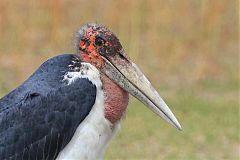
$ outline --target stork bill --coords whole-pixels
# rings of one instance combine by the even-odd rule
[[[78,45],[80,53],[85,61],[95,65],[100,71],[126,91],[139,100],[155,113],[161,117],[175,127],[181,131],[181,126],[174,115],[155,89],[153,88],[151,84],[138,67],[130,59],[125,52],[116,36],[106,28],[95,24],[88,24],[82,28],[77,36],[79,41]]]

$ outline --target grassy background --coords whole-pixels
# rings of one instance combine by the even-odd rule
[[[122,122],[122,129],[111,143],[106,153],[105,159],[212,159],[239,159],[240,146],[239,135],[239,44],[238,36],[239,32],[239,6],[238,1],[230,0],[185,0],[181,1],[173,0],[124,0],[120,1],[108,0],[104,1],[84,0],[44,0],[40,1],[32,0],[21,1],[15,0],[0,0],[0,97],[4,95],[24,81],[39,65],[49,57],[62,53],[73,52],[74,33],[82,25],[88,22],[96,22],[106,25],[118,35],[125,49],[133,60],[137,63],[161,94],[174,112],[183,126],[184,132],[179,132],[157,117],[133,98],[126,117]]]

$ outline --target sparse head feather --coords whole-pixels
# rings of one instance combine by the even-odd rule
[[[79,31],[76,34],[76,45],[75,43],[77,53],[81,55],[79,56],[85,61],[90,63],[94,65],[98,68],[100,68],[102,64],[103,63],[101,59],[104,57],[106,58],[109,56],[113,56],[119,53],[123,50],[121,45],[118,39],[113,32],[112,32],[107,28],[99,24],[91,23],[90,23],[81,27]]]

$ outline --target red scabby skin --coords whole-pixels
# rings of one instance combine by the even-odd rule
[[[105,117],[112,123],[114,123],[120,120],[123,116],[127,107],[129,99],[129,94],[121,88],[115,83],[106,76],[102,74],[101,77],[102,83],[103,81],[103,86],[105,97],[105,103],[104,101],[105,109]]]
[[[90,63],[100,70],[104,65],[105,61],[103,60],[109,56],[114,56],[122,51],[122,47],[119,41],[115,35],[110,31],[106,28],[99,25],[93,24],[88,24],[83,26],[77,34],[77,48],[83,61]],[[104,103],[105,111],[104,109],[105,116],[113,125],[120,120],[124,114],[126,110],[128,104],[129,98],[129,94],[111,80],[105,75],[101,72],[101,78],[103,85],[104,97],[105,95]]]

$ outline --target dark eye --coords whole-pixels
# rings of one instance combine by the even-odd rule
[[[98,36],[95,40],[95,45],[100,46],[104,45],[105,41],[103,38],[99,37]]]

